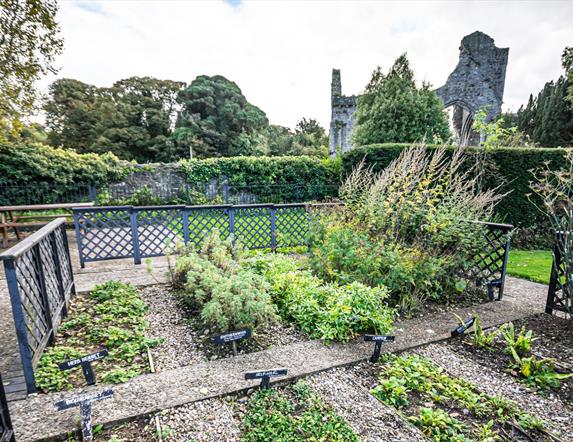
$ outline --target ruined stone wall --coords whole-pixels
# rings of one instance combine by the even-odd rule
[[[341,81],[340,70],[334,68],[332,72],[331,95],[331,121],[329,131],[329,149],[331,157],[337,156],[337,152],[342,153],[348,152],[351,148],[351,135],[355,122],[354,116],[356,109],[357,96],[343,96],[341,92]]]

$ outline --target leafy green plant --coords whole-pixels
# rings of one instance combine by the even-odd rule
[[[334,283],[326,284],[319,278],[314,276],[307,270],[288,271],[283,257],[276,256],[277,263],[267,262],[263,274],[271,285],[272,299],[277,306],[282,317],[295,323],[304,332],[313,338],[320,338],[329,341],[348,341],[359,334],[368,332],[384,334],[390,331],[393,323],[394,311],[384,304],[389,292],[383,287],[371,288],[358,282],[353,282],[345,285]]]
[[[403,379],[392,376],[392,377],[385,379],[380,379],[378,385],[370,392],[385,403],[397,408],[401,408],[406,406],[409,404],[408,395],[408,389],[405,384],[407,382]]]
[[[430,155],[423,147],[414,147],[401,151],[400,156],[377,175],[360,163],[349,175],[340,190],[340,197],[346,204],[333,213],[327,212],[312,218],[310,241],[311,264],[316,274],[325,279],[337,282],[359,281],[370,286],[385,285],[390,291],[392,300],[405,312],[411,312],[427,300],[444,303],[457,298],[468,288],[473,260],[482,246],[483,226],[465,221],[469,219],[486,219],[490,217],[494,207],[501,197],[493,190],[484,190],[479,186],[480,174],[476,167],[461,171],[465,158],[460,150],[448,156],[445,149],[437,149]]]
[[[504,326],[497,329],[488,333],[483,330],[480,317],[476,315],[474,323],[472,327],[472,331],[471,338],[474,345],[479,348],[487,349],[491,349],[496,338],[499,334],[504,332]]]
[[[510,322],[503,327],[501,334],[506,343],[506,352],[511,355],[513,349],[518,355],[523,356],[531,353],[533,342],[538,338],[533,338],[533,330],[526,330],[525,326],[523,326],[516,336],[514,323]]]
[[[564,373],[559,373],[555,371],[554,360],[547,358],[539,359],[535,356],[523,357],[518,354],[515,348],[511,347],[511,354],[515,362],[511,364],[511,368],[516,371],[524,379],[526,384],[535,387],[545,390],[549,388],[555,388],[559,387],[561,381],[573,376],[573,373],[566,374]]]
[[[342,418],[335,413],[330,406],[326,404],[316,395],[310,392],[304,382],[299,382],[294,386],[281,391],[272,389],[260,390],[249,399],[247,406],[247,410],[242,423],[242,442],[309,441],[356,442],[360,439]]]
[[[443,410],[424,407],[420,409],[420,416],[410,416],[408,420],[421,429],[423,433],[436,442],[471,442],[470,438],[465,435],[468,431],[467,426],[460,421],[450,416]]]
[[[130,284],[117,281],[109,281],[94,287],[93,291],[85,298],[79,299],[72,307],[69,316],[61,325],[57,343],[42,355],[35,375],[38,388],[43,391],[56,391],[83,383],[80,371],[75,370],[59,371],[57,364],[63,361],[79,357],[104,348],[108,349],[110,355],[98,362],[98,370],[104,382],[117,383],[126,381],[147,371],[146,356],[147,349],[159,345],[162,340],[146,337],[147,324],[144,317],[147,307],[136,288]]]

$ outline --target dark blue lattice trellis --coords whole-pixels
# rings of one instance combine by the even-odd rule
[[[12,424],[10,416],[3,383],[0,375],[0,442],[15,442],[15,438]]]
[[[0,255],[0,259],[4,261],[6,277],[12,308],[27,392],[35,392],[34,370],[46,346],[53,343],[57,327],[61,320],[67,313],[67,304],[70,297],[75,294],[75,287],[65,228],[65,218],[58,218],[15,246]]]
[[[163,255],[166,241],[179,239],[198,248],[206,236],[214,229],[218,229],[223,239],[233,235],[241,244],[250,249],[278,248],[305,245],[308,236],[309,214],[314,210],[333,209],[337,204],[286,204],[280,205],[257,205],[177,206],[139,207],[111,207],[75,209],[74,213],[80,261],[83,268],[85,262],[129,257],[133,257],[136,263],[140,263],[142,257]],[[476,222],[483,227],[484,240],[480,251],[476,254],[470,275],[477,284],[486,286],[491,300],[495,298],[493,291],[497,290],[497,298],[502,299],[512,225]]]
[[[563,233],[556,234],[556,243],[554,247],[552,267],[546,305],[545,312],[551,314],[555,311],[563,312],[573,319],[573,293],[568,292],[571,285],[571,279],[568,284],[567,278],[573,278],[573,275],[567,273],[567,267],[573,267],[573,263],[567,264],[561,252],[561,250],[567,246],[564,241]],[[570,237],[568,242],[571,242]]]

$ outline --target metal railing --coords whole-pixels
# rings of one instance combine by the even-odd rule
[[[3,383],[1,375],[0,376],[0,442],[15,442],[15,438],[12,424],[10,416]]]
[[[21,359],[27,389],[29,393],[36,391],[34,371],[45,348],[54,342],[56,330],[63,316],[67,316],[67,305],[71,295],[75,295],[75,286],[65,227],[65,218],[58,218],[0,255],[0,260],[4,261],[5,272],[11,303]]]
[[[0,185],[0,205],[22,205],[51,204],[75,202],[87,202],[96,201],[97,195],[96,187],[90,184],[80,183],[61,184],[44,182],[32,182],[34,183]]]

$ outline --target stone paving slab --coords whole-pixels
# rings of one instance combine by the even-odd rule
[[[243,380],[244,371],[285,367],[289,369],[289,375],[278,382],[288,381],[335,367],[348,365],[368,359],[373,349],[373,344],[356,341],[346,344],[327,345],[317,340],[302,342],[249,354],[141,376],[126,383],[114,386],[115,394],[113,399],[101,402],[94,406],[94,421],[109,425],[147,414],[189,403],[232,393],[238,393],[254,386],[256,382]],[[479,314],[485,327],[497,325],[532,314],[530,306],[520,308],[519,304],[511,301],[500,301],[471,308],[459,309],[444,313],[403,321],[396,324],[396,341],[383,347],[383,352],[395,352],[417,347],[449,338],[451,329],[459,324],[453,313],[465,318],[473,314]],[[78,409],[55,413],[53,406],[54,402],[80,393],[98,391],[104,386],[98,385],[67,392],[42,395],[31,395],[25,400],[11,403],[11,413],[18,441],[44,440],[62,435],[77,428]]]

